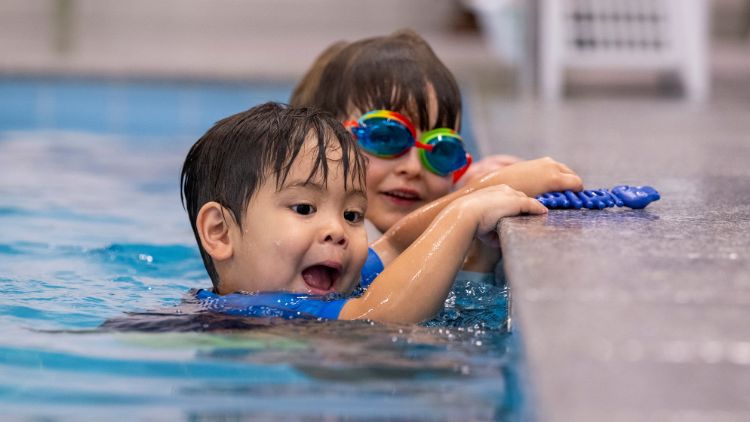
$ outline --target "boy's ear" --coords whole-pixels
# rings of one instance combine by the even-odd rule
[[[225,214],[229,215],[228,219],[231,219],[231,213],[224,213],[225,208],[216,202],[212,201],[203,205],[199,211],[196,220],[196,228],[200,238],[203,248],[214,260],[219,261],[225,260],[231,258],[233,254],[233,247],[230,235],[230,224],[225,217]]]

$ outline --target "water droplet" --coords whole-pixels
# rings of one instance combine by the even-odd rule
[[[139,260],[144,261],[148,263],[152,263],[153,261],[153,257],[149,255],[145,254],[139,254],[138,257]]]

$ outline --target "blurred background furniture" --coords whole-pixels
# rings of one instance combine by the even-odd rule
[[[465,4],[477,14],[477,19],[490,46],[500,60],[516,67],[523,94],[535,91],[546,101],[557,101],[564,95],[567,71],[588,70],[605,71],[649,71],[674,75],[679,81],[686,99],[698,102],[706,101],[710,91],[708,50],[709,28],[707,0],[466,0]]]
[[[708,36],[707,4],[705,0],[540,0],[540,89],[544,99],[554,101],[562,97],[565,69],[638,69],[674,72],[680,80],[686,97],[693,101],[704,101],[709,93],[709,81],[707,64]]]

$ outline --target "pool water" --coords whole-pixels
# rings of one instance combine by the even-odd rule
[[[0,407],[3,418],[99,419],[113,416],[123,419],[298,419],[483,420],[516,418],[520,407],[514,336],[507,333],[508,299],[505,288],[465,282],[457,283],[441,316],[421,326],[346,322],[264,320],[187,312],[180,305],[190,289],[210,286],[179,198],[179,170],[188,148],[216,120],[267,100],[285,100],[290,86],[180,82],[0,78]]]

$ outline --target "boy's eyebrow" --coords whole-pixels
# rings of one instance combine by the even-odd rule
[[[347,192],[347,196],[350,197],[360,197],[365,200],[367,199],[366,192],[360,189],[353,189],[348,191]]]
[[[297,180],[287,184],[281,187],[280,191],[287,189],[299,188],[306,189],[312,189],[319,192],[323,192],[327,189],[319,182],[311,181]],[[365,191],[361,189],[350,189],[346,191],[346,196],[351,197],[356,196],[364,198],[366,200],[367,197]]]
[[[322,192],[325,190],[324,186],[320,183],[314,181],[308,180],[307,181],[303,180],[297,180],[283,185],[280,190],[283,190],[293,188],[298,188],[311,189]]]

